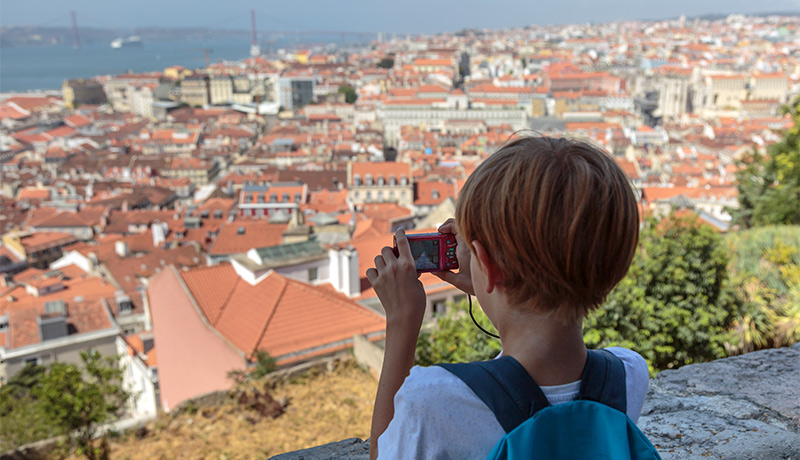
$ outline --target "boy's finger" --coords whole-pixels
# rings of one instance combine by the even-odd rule
[[[396,235],[397,247],[399,252],[400,258],[413,259],[410,247],[404,230],[401,228],[397,230]]]
[[[376,269],[374,268],[369,268],[366,272],[366,276],[371,285],[375,286],[374,285],[378,277],[378,273]]]
[[[444,223],[439,226],[438,231],[440,233],[451,233],[455,234],[455,222],[453,218],[448,218]]]

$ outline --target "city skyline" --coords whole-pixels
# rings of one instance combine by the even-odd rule
[[[79,27],[119,29],[149,27],[200,27],[216,29],[249,29],[249,10],[256,9],[258,30],[336,30],[361,32],[408,33],[427,33],[450,32],[466,28],[500,29],[534,25],[611,22],[621,20],[646,20],[674,18],[684,14],[688,17],[716,14],[755,14],[800,11],[797,0],[773,0],[762,2],[710,0],[695,2],[684,0],[658,4],[643,3],[631,0],[572,1],[555,5],[545,5],[514,0],[501,0],[488,9],[485,2],[470,0],[459,2],[457,9],[452,2],[411,0],[398,9],[376,8],[374,3],[361,0],[350,0],[344,5],[314,0],[307,2],[301,12],[314,11],[313,15],[302,16],[295,4],[283,3],[272,5],[251,1],[237,1],[225,4],[178,0],[166,4],[149,0],[123,6],[98,0],[63,2],[45,0],[37,3],[5,2],[0,6],[0,26],[70,26],[70,11],[75,11]],[[156,18],[153,14],[154,10],[160,12]]]

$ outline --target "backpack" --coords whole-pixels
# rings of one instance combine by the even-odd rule
[[[613,460],[622,459],[661,459],[655,448],[626,413],[627,404],[625,370],[622,360],[608,350],[589,350],[587,361],[583,374],[578,399],[551,407],[542,391],[521,364],[512,357],[508,356],[484,362],[447,364],[438,364],[464,381],[491,410],[506,433],[489,455],[488,459],[580,459],[584,458]]]

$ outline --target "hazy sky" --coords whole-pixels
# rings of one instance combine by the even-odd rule
[[[531,0],[394,0],[287,0],[281,1],[221,0],[0,0],[0,25],[69,26],[69,12],[75,10],[79,27],[128,28],[151,26],[201,27],[233,29],[250,29],[249,9],[255,9],[258,30],[319,30],[426,33],[454,31],[466,27],[504,28],[534,24],[553,24],[612,21],[622,19],[666,18],[684,14],[691,16],[712,13],[742,13],[784,11],[800,11],[800,0],[554,0],[546,2]]]

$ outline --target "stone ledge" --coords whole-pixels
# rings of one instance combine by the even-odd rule
[[[639,425],[657,448],[664,460],[702,460],[713,459],[736,460],[800,460],[800,348],[799,343],[790,348],[772,349],[661,372],[651,383]],[[329,459],[368,460],[368,442],[354,438],[271,457],[275,460],[318,460]]]

